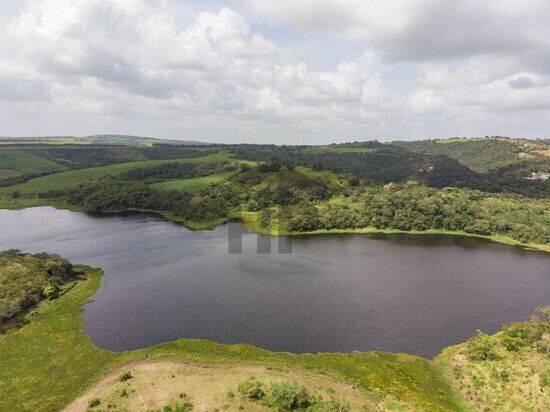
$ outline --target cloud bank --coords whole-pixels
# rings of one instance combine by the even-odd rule
[[[428,0],[394,1],[334,0],[205,2],[202,11],[196,2],[164,0],[27,0],[0,7],[0,135],[81,134],[111,132],[227,142],[322,143],[330,141],[498,134],[543,137],[550,135],[550,25],[550,5],[545,1],[460,1]]]

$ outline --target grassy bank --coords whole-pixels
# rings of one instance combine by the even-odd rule
[[[37,309],[29,324],[0,338],[0,410],[58,410],[83,393],[104,375],[126,363],[142,360],[167,359],[182,361],[214,362],[223,364],[256,365],[291,368],[304,368],[313,373],[322,373],[352,384],[362,391],[373,404],[425,410],[461,410],[461,404],[439,369],[433,362],[416,356],[375,352],[347,354],[305,354],[299,355],[269,352],[249,345],[224,345],[202,340],[182,339],[140,350],[121,353],[114,353],[94,347],[82,331],[83,323],[81,312],[83,304],[93,297],[101,282],[102,270],[90,269],[88,276],[58,300],[49,302]]]
[[[476,410],[526,410],[541,411],[550,409],[550,341],[549,337],[550,327],[550,308],[541,308],[541,315],[534,317],[533,321],[508,325],[501,331],[493,335],[488,335],[481,333],[464,343],[446,348],[435,360],[446,373],[454,388],[471,407]]]

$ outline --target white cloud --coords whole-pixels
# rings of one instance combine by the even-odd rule
[[[117,132],[200,139],[302,142],[314,143],[333,139],[407,137],[422,132],[426,138],[445,134],[492,134],[508,123],[512,128],[502,134],[516,133],[528,124],[531,131],[548,133],[550,69],[550,30],[545,23],[550,17],[550,8],[545,1],[529,0],[521,7],[513,0],[482,2],[467,1],[422,0],[377,2],[360,0],[247,1],[249,7],[239,8],[243,3],[208,2],[209,8],[201,4],[170,0],[20,0],[18,7],[10,7],[0,19],[0,134],[82,134],[100,132]],[[341,47],[347,57],[338,59],[322,47],[327,38],[335,39],[331,47]],[[323,53],[328,57],[322,66],[315,65],[315,53]],[[509,111],[518,113],[511,124]]]
[[[351,40],[364,41],[383,50],[387,58],[394,60],[426,60],[456,58],[489,54],[516,54],[529,59],[533,65],[545,66],[550,71],[550,61],[541,61],[541,51],[550,51],[550,28],[547,23],[550,19],[550,8],[546,0],[525,0],[521,2],[513,0],[486,1],[470,0],[455,1],[451,0],[356,0],[248,0],[249,7],[257,13],[288,24],[302,31],[320,31]]]

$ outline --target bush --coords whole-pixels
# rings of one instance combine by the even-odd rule
[[[177,402],[167,405],[163,407],[162,412],[188,412],[193,410],[193,404],[189,401],[185,401],[183,402]]]
[[[550,386],[550,370],[547,370],[540,374],[539,381],[540,387],[544,389],[549,386]]]
[[[316,400],[309,392],[306,388],[291,381],[284,382],[271,384],[271,391],[270,406],[281,411],[288,411],[307,408],[314,404]]]
[[[43,295],[48,299],[53,300],[51,299],[56,299],[59,295],[59,286],[54,283],[50,282],[48,283],[47,283],[43,290]]]
[[[323,401],[313,406],[313,408],[308,409],[308,411],[315,412],[317,411],[322,412],[347,412],[351,411],[351,407],[349,402],[345,400],[336,399],[332,398],[331,400],[327,401]]]
[[[501,339],[503,344],[508,351],[518,351],[524,347],[529,347],[540,341],[545,333],[550,333],[550,326],[546,323],[533,322],[533,323],[514,326],[509,328],[504,331]]]
[[[98,398],[94,398],[90,400],[88,404],[89,407],[92,408],[99,406],[101,404],[101,400]]]
[[[241,383],[238,388],[239,393],[246,399],[255,400],[259,400],[265,397],[266,391],[265,393],[265,388],[264,384],[257,380],[253,376],[247,380]]]
[[[467,342],[467,347],[466,351],[468,358],[475,361],[498,360],[499,356],[495,350],[495,345],[492,340],[490,336],[478,330],[478,335]]]
[[[131,372],[129,371],[127,371],[120,375],[119,380],[120,382],[124,382],[129,380],[133,378],[133,376]]]

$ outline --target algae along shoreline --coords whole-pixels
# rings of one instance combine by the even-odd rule
[[[187,405],[189,411],[204,399],[189,380],[189,374],[212,384],[212,390],[223,390],[225,410],[239,410],[244,404],[253,411],[255,406],[264,406],[261,399],[250,395],[257,385],[269,395],[279,385],[297,385],[308,390],[320,405],[346,405],[361,406],[361,410],[409,410],[454,411],[527,407],[542,410],[549,405],[548,385],[550,310],[543,308],[532,322],[512,324],[493,336],[481,334],[464,343],[447,348],[434,361],[412,355],[378,352],[296,354],[266,351],[250,345],[224,345],[205,340],[181,339],[139,350],[116,353],[96,348],[83,332],[82,306],[94,297],[101,284],[102,270],[79,265],[84,274],[77,279],[75,285],[56,299],[47,301],[26,316],[29,322],[0,337],[0,410],[23,410],[46,411],[62,409],[77,400],[70,410],[79,410],[78,405],[94,410],[130,405],[141,410],[139,395],[142,390],[146,399],[154,398],[148,409]],[[158,390],[158,397],[152,379],[182,382],[178,390]],[[318,410],[351,410],[339,408]],[[234,375],[237,382],[227,378]]]

